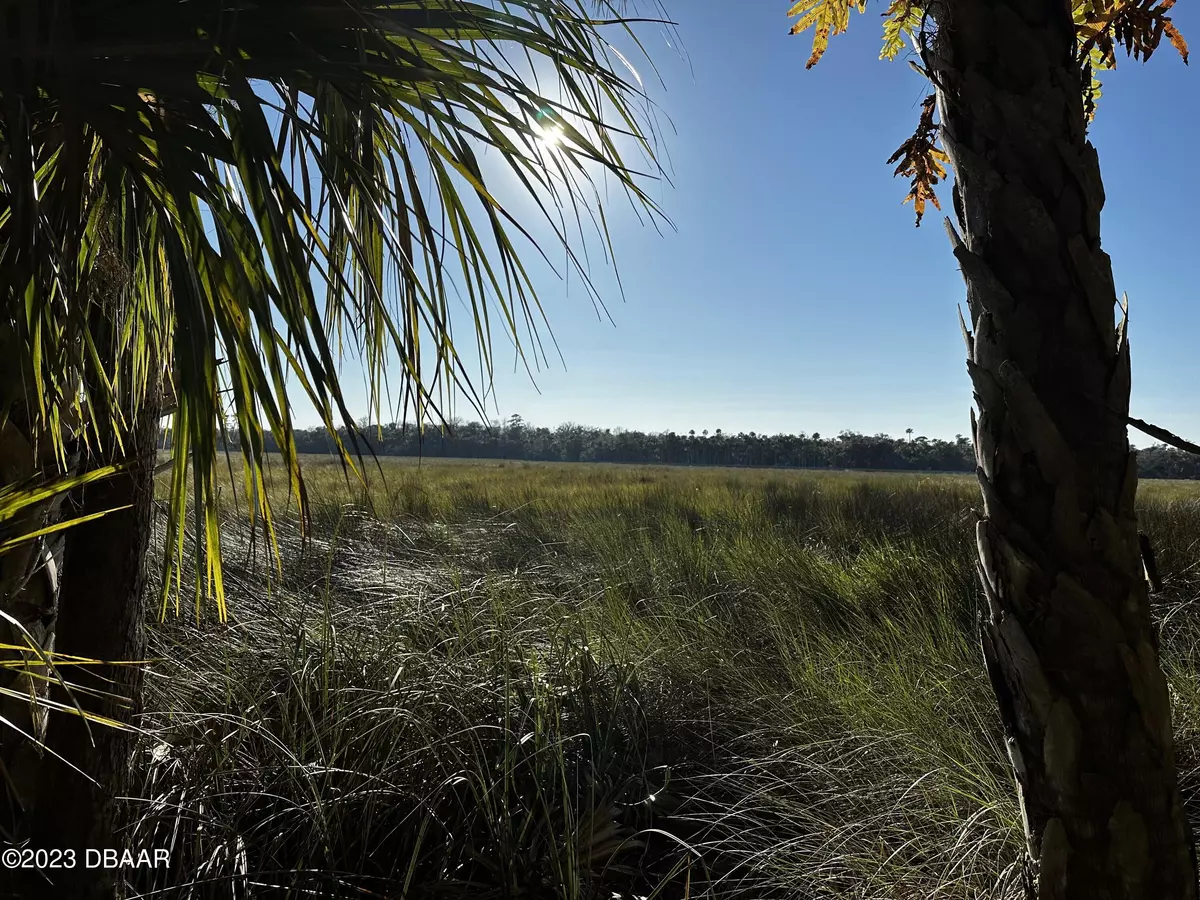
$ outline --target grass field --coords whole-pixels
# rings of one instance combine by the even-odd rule
[[[188,897],[273,896],[461,898],[971,898],[1016,896],[1020,818],[978,646],[972,531],[976,489],[972,478],[554,465],[384,462],[368,490],[347,485],[338,467],[312,458],[307,467],[315,532],[304,546],[290,518],[281,527],[282,572],[276,574],[231,507],[225,537],[232,621],[226,626],[189,614],[152,626],[157,676],[149,679],[147,728],[135,845],[173,847],[173,871],[148,874],[138,890]],[[1195,795],[1200,767],[1200,617],[1197,608],[1200,489],[1179,482],[1143,485],[1143,525],[1157,548],[1166,588],[1154,597],[1171,681],[1186,794]]]

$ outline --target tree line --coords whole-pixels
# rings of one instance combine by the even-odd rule
[[[363,450],[379,456],[567,462],[834,469],[862,469],[969,473],[976,469],[976,454],[969,438],[959,434],[952,441],[907,433],[903,438],[880,434],[869,435],[846,430],[831,438],[818,433],[774,434],[701,430],[648,432],[565,423],[556,427],[534,426],[515,414],[508,419],[486,423],[456,420],[443,427],[417,427],[398,423],[361,428],[356,436]],[[1139,474],[1145,478],[1200,479],[1200,458],[1161,444],[1138,451]],[[334,442],[324,427],[296,430],[295,440],[298,453],[335,453]],[[240,446],[236,429],[227,433],[228,447]],[[266,449],[271,453],[279,449],[268,435]]]

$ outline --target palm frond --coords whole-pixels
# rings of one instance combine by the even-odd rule
[[[264,482],[264,437],[274,435],[302,518],[307,509],[288,384],[304,395],[333,435],[341,424],[352,438],[338,447],[349,472],[360,462],[353,418],[339,376],[347,354],[363,360],[371,417],[379,421],[392,367],[398,372],[400,413],[419,422],[445,415],[451,395],[462,392],[481,412],[497,323],[522,356],[540,353],[545,320],[527,255],[547,255],[535,235],[561,249],[600,303],[572,237],[588,222],[607,245],[607,219],[590,213],[609,180],[654,219],[663,214],[646,191],[660,174],[652,107],[627,56],[607,38],[640,48],[623,4],[577,0],[411,0],[64,0],[51,4],[0,0],[5,15],[0,44],[0,271],[28,377],[17,399],[11,383],[0,387],[0,403],[27,400],[44,420],[41,431],[64,444],[76,431],[56,425],[64,411],[124,428],[117,396],[147,397],[160,379],[169,378],[177,400],[169,431],[175,462],[171,476],[168,565],[179,564],[189,492],[194,506],[198,593],[211,593],[224,613],[216,503],[222,425],[236,421],[252,513],[270,534],[273,516]],[[124,375],[106,371],[89,319],[89,307],[108,302]],[[452,309],[465,304],[481,369],[473,378],[464,344],[454,338]],[[518,220],[496,184],[504,180],[534,200],[540,221]],[[106,258],[118,259],[120,271],[98,283],[93,270]],[[561,137],[551,149],[543,139],[548,121]]]

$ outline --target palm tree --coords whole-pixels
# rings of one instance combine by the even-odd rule
[[[1100,215],[1104,197],[1097,155],[1085,131],[1097,95],[1091,67],[1111,67],[1115,39],[1136,57],[1147,58],[1165,35],[1187,59],[1186,45],[1166,15],[1171,5],[1116,0],[1076,0],[1070,4],[982,0],[930,3],[899,0],[890,9],[885,54],[895,55],[907,33],[935,92],[924,104],[917,134],[900,150],[901,172],[913,176],[918,217],[947,160],[953,168],[955,224],[946,223],[967,287],[971,326],[963,325],[979,416],[972,421],[984,507],[977,529],[981,580],[987,603],[982,640],[1026,819],[1032,888],[1040,899],[1191,900],[1197,896],[1195,860],[1177,781],[1169,700],[1141,567],[1135,510],[1136,464],[1129,444],[1130,354],[1124,321],[1116,322],[1117,301],[1110,261],[1100,246]],[[819,24],[813,64],[828,41],[830,21],[808,15],[800,24]],[[944,152],[936,148],[939,114]]]
[[[0,270],[6,307],[0,330],[0,520],[14,497],[6,525],[33,538],[0,558],[0,644],[24,646],[25,667],[0,667],[0,714],[22,730],[0,730],[0,827],[6,837],[68,835],[52,844],[100,847],[108,837],[130,745],[124,731],[91,729],[81,716],[44,716],[29,699],[120,719],[129,715],[95,687],[67,692],[44,654],[54,650],[88,659],[137,659],[158,421],[168,411],[172,452],[163,585],[180,584],[186,546],[197,561],[194,591],[224,613],[217,502],[221,436],[227,417],[235,421],[252,518],[271,536],[273,519],[263,472],[265,437],[278,443],[292,499],[306,517],[304,480],[294,442],[289,384],[313,406],[330,432],[355,425],[337,377],[344,352],[360,357],[370,386],[370,418],[380,422],[389,366],[398,372],[398,405],[418,423],[439,418],[456,390],[482,411],[480,387],[491,378],[493,330],[507,331],[523,357],[540,355],[541,310],[526,256],[552,241],[590,282],[568,239],[572,218],[614,183],[653,218],[659,214],[629,156],[650,174],[658,173],[650,108],[628,56],[639,45],[615,0],[511,0],[507,2],[354,0],[0,0]],[[492,189],[505,180],[531,197],[539,220],[517,220]],[[81,869],[64,875],[59,890],[74,898],[111,889]],[[452,329],[451,305],[466,305],[478,352],[474,361]],[[43,745],[100,778],[96,789],[63,765],[39,765]],[[74,520],[117,509],[91,528],[54,532],[66,509]],[[350,471],[359,463],[352,439],[337,446]],[[136,699],[136,675],[128,674],[114,689]],[[605,219],[583,212],[607,242]],[[79,492],[78,480],[116,474]]]
[[[966,1],[948,6],[924,57],[937,85],[945,144],[956,174],[955,197],[961,238],[951,235],[967,286],[972,323],[968,363],[981,413],[974,425],[985,514],[978,526],[982,580],[989,606],[983,644],[1021,789],[1041,897],[1195,898],[1197,887],[1191,837],[1178,790],[1169,699],[1141,568],[1135,508],[1136,464],[1127,437],[1130,391],[1130,356],[1124,320],[1117,326],[1111,262],[1100,246],[1100,213],[1104,198],[1097,155],[1087,140],[1076,58],[1077,34],[1068,7],[1051,5],[1037,14],[1018,4]],[[990,33],[998,65],[979,78],[978,49],[966,34]],[[1010,112],[989,120],[988,109]]]

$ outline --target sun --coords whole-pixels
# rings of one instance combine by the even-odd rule
[[[539,123],[539,131],[538,140],[543,146],[551,149],[559,146],[564,141],[564,130],[562,125],[557,123]]]
[[[543,108],[537,113],[535,122],[537,134],[536,139],[543,148],[552,149],[561,146],[565,139],[565,131],[562,123],[550,108]]]

